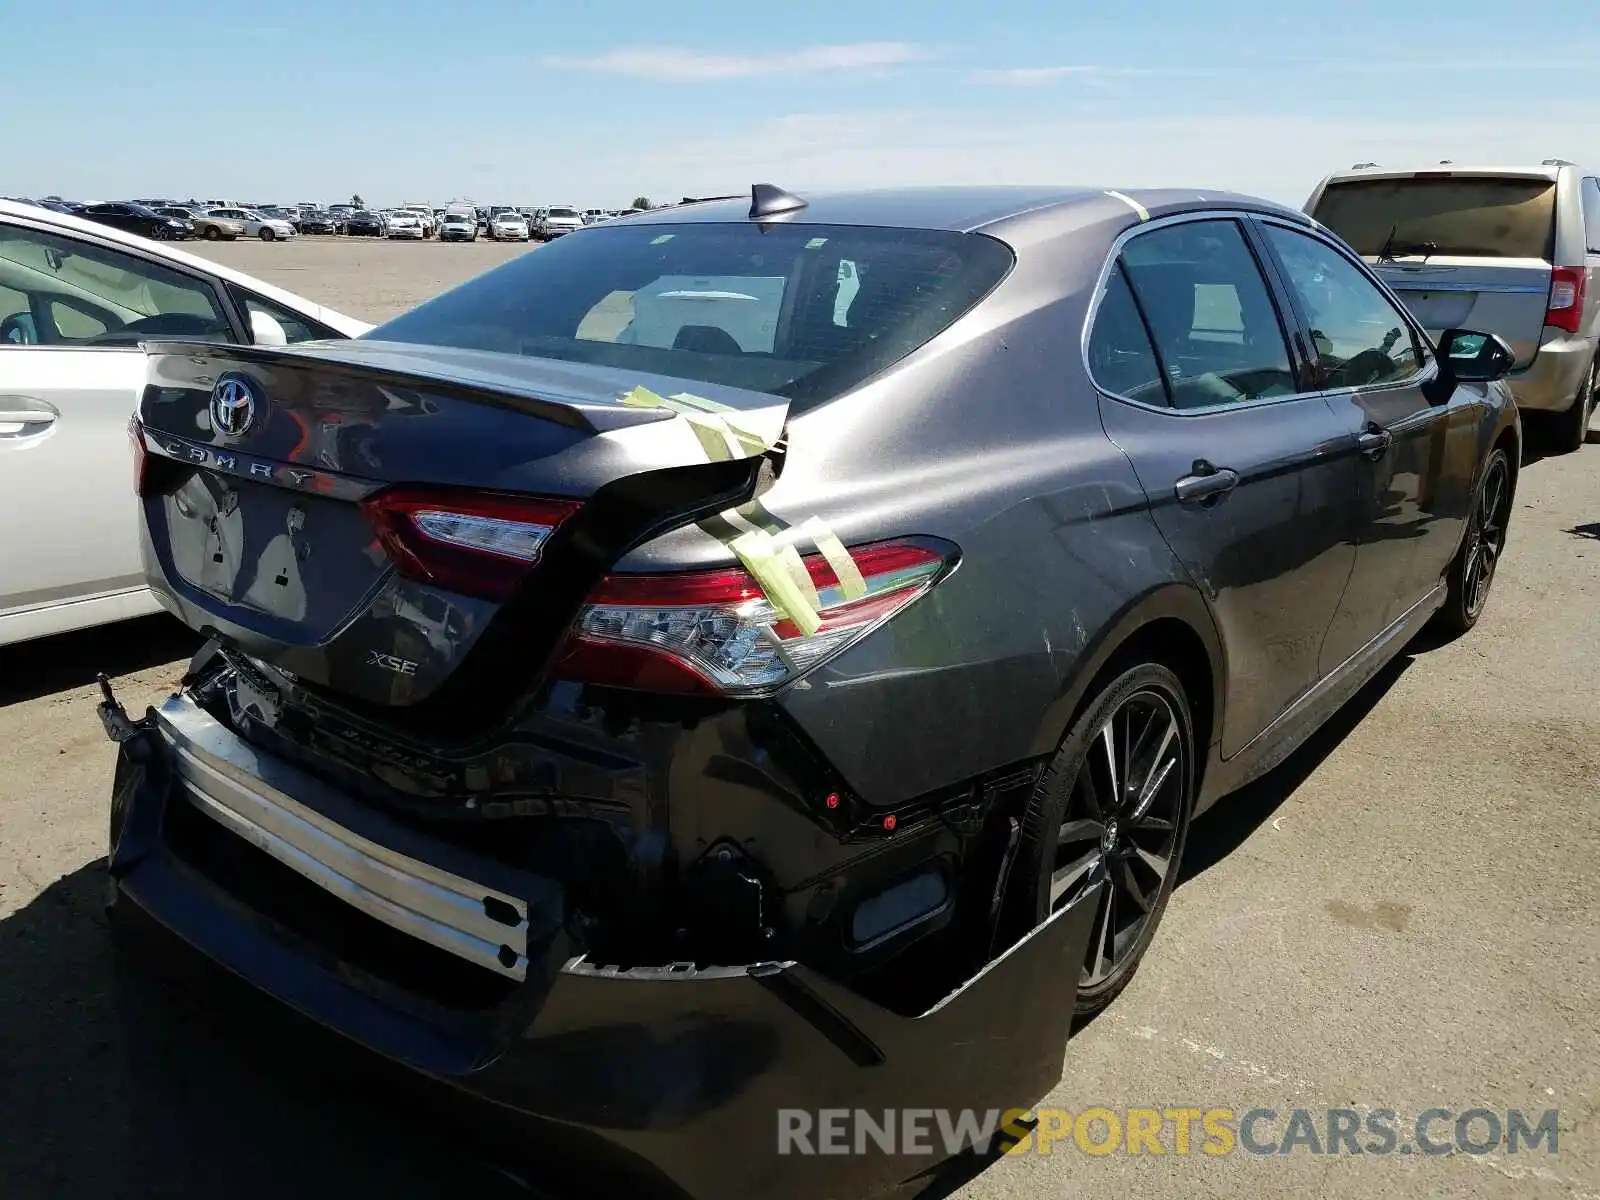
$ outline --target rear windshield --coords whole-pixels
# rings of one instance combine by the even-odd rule
[[[835,396],[903,357],[949,326],[1000,281],[1014,260],[1005,245],[981,235],[891,228],[813,225],[689,224],[670,226],[625,223],[596,227],[513,260],[371,331],[371,339],[480,349],[588,363],[760,390],[803,402]]]
[[[1342,237],[1362,255],[1378,256],[1388,243],[1391,253],[1549,259],[1553,250],[1555,183],[1546,179],[1486,177],[1362,179],[1328,186],[1312,215]]]

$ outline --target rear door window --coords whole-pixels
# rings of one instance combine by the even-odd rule
[[[1280,318],[1254,255],[1238,223],[1230,219],[1189,221],[1137,235],[1127,243],[1120,258],[1133,292],[1148,323],[1175,408],[1197,408],[1290,395],[1298,390]]]
[[[1362,179],[1329,184],[1311,214],[1364,256],[1425,254],[1437,256],[1550,259],[1553,249],[1556,187],[1549,178],[1456,176]]]
[[[1096,311],[1088,346],[1091,376],[1098,387],[1113,394],[1151,404],[1164,405],[1168,403],[1162,372],[1147,330],[1120,265],[1114,267],[1107,280],[1104,294]]]
[[[247,291],[229,283],[229,290],[236,304],[252,318],[258,314],[270,319],[283,329],[288,343],[293,344],[306,341],[328,339],[343,339],[345,335],[321,323]]]

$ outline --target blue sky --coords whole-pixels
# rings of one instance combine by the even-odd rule
[[[412,0],[281,0],[244,4],[79,0],[68,6],[29,5],[27,22],[7,22],[0,48],[0,194],[59,194],[74,198],[161,195],[331,202],[359,192],[372,204],[469,196],[485,203],[623,205],[641,192],[656,199],[741,190],[758,178],[801,189],[973,181],[1231,187],[1299,203],[1324,171],[1359,161],[1600,159],[1600,19],[1595,0],[1349,0],[1312,6],[1281,0],[1002,0],[991,5],[964,0],[822,0],[758,5],[730,0],[618,0],[460,5]]]

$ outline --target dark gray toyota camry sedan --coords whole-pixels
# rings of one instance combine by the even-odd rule
[[[489,1099],[518,1122],[502,1148],[544,1171],[577,1160],[666,1195],[816,1198],[888,1188],[929,1165],[891,1152],[787,1159],[772,1152],[782,1111],[1026,1108],[1056,1082],[1072,1018],[1108,1005],[1152,944],[1196,814],[1283,759],[1429,622],[1460,634],[1483,612],[1512,511],[1521,430],[1504,384],[1510,352],[1497,337],[1454,329],[1433,343],[1350,248],[1296,211],[1221,192],[972,188],[799,196],[760,184],[748,196],[660,210],[590,228],[505,264],[353,341],[278,348],[186,343],[149,346],[149,381],[132,427],[148,577],[165,607],[210,639],[166,704],[134,720],[108,695],[101,714],[120,748],[111,816],[113,914],[137,944],[192,950],[378,1054]]]

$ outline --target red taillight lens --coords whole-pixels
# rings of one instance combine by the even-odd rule
[[[1585,292],[1586,274],[1585,269],[1558,267],[1553,269],[1548,307],[1545,324],[1575,335],[1580,331]]]
[[[819,665],[923,595],[947,566],[946,557],[931,548],[908,542],[883,542],[850,551],[866,585],[866,595],[847,601],[836,575],[821,553],[802,558],[819,595],[821,627],[808,636],[774,610],[754,578],[741,569],[607,577],[590,597],[580,616],[572,639],[557,661],[556,673],[562,677],[656,692],[750,693],[785,684]]]
[[[360,504],[384,550],[400,574],[462,594],[497,600],[508,599],[538,562],[546,541],[559,525],[582,506],[579,502],[497,493],[460,492],[447,489],[395,488],[371,496]]]

